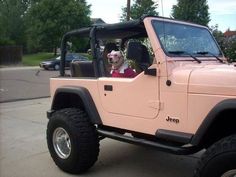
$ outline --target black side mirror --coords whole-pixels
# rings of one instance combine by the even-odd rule
[[[148,68],[150,69],[146,69],[144,72],[145,75],[156,76],[157,76],[157,69],[155,68]]]

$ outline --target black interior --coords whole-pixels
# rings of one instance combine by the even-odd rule
[[[61,61],[61,66],[65,65],[65,56],[67,51],[66,46],[66,42],[72,37],[88,37],[90,40],[90,45],[93,57],[93,62],[89,61],[85,62],[72,62],[71,67],[71,77],[100,77],[107,76],[108,74],[106,67],[104,63],[104,56],[100,53],[96,51],[100,50],[99,44],[99,40],[105,40],[128,39],[143,38],[147,37],[147,33],[143,23],[143,19],[139,19],[137,20],[131,21],[114,24],[107,24],[85,28],[83,28],[66,33],[63,37],[61,47],[62,54]],[[136,57],[128,57],[128,59],[131,59],[138,63],[141,71],[145,70],[150,64],[150,59],[147,48],[141,44],[141,45],[135,44],[139,48],[139,52],[135,47],[133,55],[136,53]],[[66,75],[62,66],[60,71],[61,77]]]
[[[126,56],[127,58],[132,60],[135,61],[141,71],[145,71],[151,64],[150,56],[147,47],[144,45],[140,43],[142,42],[136,41],[131,41],[128,43]]]
[[[71,67],[70,65],[71,72],[71,76],[74,77],[95,77],[94,69],[93,64],[93,62],[91,61],[73,61],[75,62],[71,62]]]

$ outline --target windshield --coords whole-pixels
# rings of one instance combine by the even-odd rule
[[[203,56],[202,53],[209,54],[213,54],[211,55],[207,55],[212,57],[212,55],[219,56],[221,55],[221,51],[219,49],[212,36],[208,30],[204,28],[188,25],[168,22],[155,20],[153,23],[154,29],[164,49],[167,54],[176,55],[182,53],[187,53],[191,55],[198,56]]]

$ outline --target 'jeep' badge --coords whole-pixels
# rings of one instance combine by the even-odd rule
[[[171,122],[178,124],[180,122],[179,119],[175,118],[171,118],[169,115],[168,118],[167,117],[166,121]]]

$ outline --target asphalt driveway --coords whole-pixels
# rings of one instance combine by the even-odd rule
[[[0,102],[7,102],[12,101],[29,99],[36,98],[48,97],[50,93],[49,90],[49,78],[51,77],[55,77],[59,75],[59,71],[50,71],[42,70],[38,67],[18,67],[14,68],[0,68]]]
[[[47,123],[46,112],[50,107],[50,98],[44,99],[36,99],[32,100],[3,103],[0,104],[0,177],[65,177],[70,176],[93,177],[175,177],[191,177],[200,154],[187,156],[179,156],[161,152],[147,148],[124,143],[108,139],[101,140],[99,159],[92,169],[85,174],[81,175],[71,175],[64,172],[57,168],[50,156],[47,148],[45,131]]]

